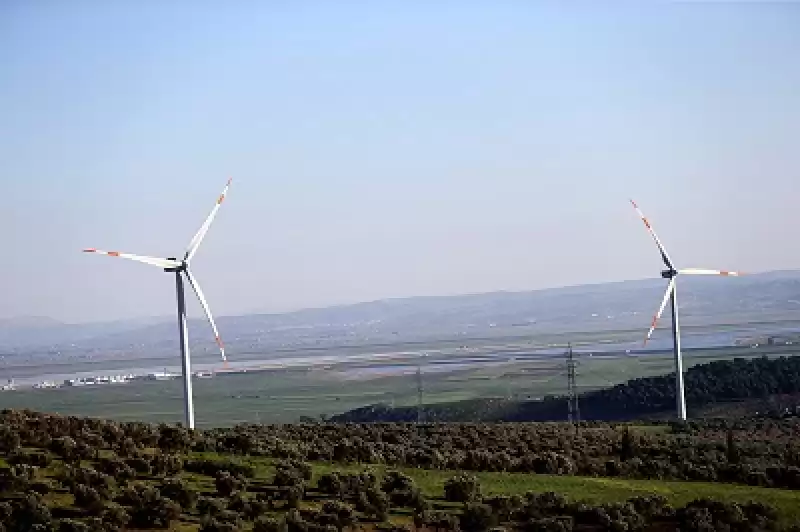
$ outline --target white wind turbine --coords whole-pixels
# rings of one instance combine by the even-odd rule
[[[227,363],[224,347],[208,305],[201,289],[189,267],[191,261],[209,229],[227,193],[232,179],[228,179],[224,189],[211,212],[190,242],[182,260],[174,258],[158,258],[131,254],[114,251],[104,251],[92,248],[83,250],[85,252],[102,254],[114,257],[124,258],[162,268],[167,272],[175,274],[176,284],[180,345],[182,360],[182,369],[184,385],[184,405],[186,426],[190,429],[194,429],[194,415],[191,376],[191,368],[183,280],[181,273],[185,276],[198,298],[212,329],[224,363]]]
[[[653,319],[644,341],[645,346],[652,335],[657,323],[665,308],[669,299],[671,303],[672,331],[676,381],[676,393],[677,413],[679,420],[686,420],[686,408],[682,357],[680,345],[680,335],[677,298],[676,293],[676,282],[678,274],[695,275],[708,275],[737,276],[742,274],[736,272],[728,271],[690,268],[686,269],[676,269],[666,250],[647,219],[634,201],[630,200],[632,204],[659,248],[660,253],[666,269],[661,272],[661,276],[669,281],[664,297],[658,310]]]

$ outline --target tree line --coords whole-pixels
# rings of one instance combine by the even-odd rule
[[[774,358],[763,357],[751,359],[737,358],[694,366],[686,372],[685,381],[687,406],[697,409],[715,404],[766,398],[778,395],[800,395],[800,357],[791,356]],[[579,396],[581,417],[588,420],[609,421],[633,420],[644,417],[673,412],[675,408],[675,372],[662,376],[637,378],[609,388],[584,393]],[[566,419],[568,409],[566,397],[548,397],[543,400],[476,399],[423,406],[423,417],[428,420],[453,422],[502,421],[553,421]],[[331,417],[331,422],[413,422],[417,417],[417,407],[391,407],[379,404],[359,408]],[[794,412],[800,402],[795,399],[790,410]]]

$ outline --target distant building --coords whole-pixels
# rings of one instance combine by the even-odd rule
[[[149,380],[154,380],[158,381],[169,380],[173,379],[179,376],[179,375],[167,372],[165,369],[163,372],[156,372],[148,374],[146,378]]]

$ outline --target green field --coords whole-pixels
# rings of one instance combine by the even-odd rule
[[[571,500],[598,504],[624,501],[634,496],[659,495],[664,497],[674,506],[681,506],[699,498],[707,498],[727,502],[745,503],[755,501],[773,506],[780,514],[783,522],[792,523],[800,521],[800,492],[796,491],[718,483],[646,480],[527,474],[517,473],[470,472],[478,478],[484,495],[511,495],[529,492],[556,492]],[[412,478],[426,496],[436,499],[441,498],[446,480],[461,472],[407,468],[391,468],[380,465],[349,465],[322,463],[313,463],[314,484],[320,475],[336,471],[354,473],[366,470],[372,471],[379,478],[389,470],[401,471]],[[249,463],[256,466],[257,477],[264,480],[271,479],[274,472],[271,459],[249,458]],[[199,487],[209,488],[211,484],[195,475],[187,475]],[[203,452],[202,457],[214,458],[219,456]]]
[[[760,502],[771,506],[777,511],[781,524],[788,525],[800,521],[800,491],[743,486],[717,483],[638,480],[510,473],[480,473],[474,473],[479,481],[484,496],[523,494],[529,492],[556,492],[569,500],[597,504],[623,502],[635,496],[661,495],[674,507],[682,506],[694,500],[704,498],[734,503]],[[367,470],[373,472],[380,480],[388,470],[400,471],[411,477],[427,498],[434,502],[434,507],[458,512],[462,505],[443,501],[444,483],[460,472],[406,468],[389,468],[379,465],[347,465],[316,462],[311,464],[313,475],[310,485],[314,486],[321,475],[332,472],[355,473]],[[255,475],[250,482],[254,485],[270,485],[275,471],[272,458],[241,458],[241,462],[255,466]],[[182,472],[178,476],[185,480],[189,487],[204,495],[212,495],[216,492],[213,478],[196,473]],[[45,497],[46,503],[52,508],[74,509],[73,496],[62,491],[54,491]],[[57,472],[63,469],[59,461],[40,472],[37,478],[57,486]],[[198,517],[184,515],[180,521],[174,523],[170,530],[199,530]],[[406,525],[410,520],[409,511],[397,508],[388,515],[389,522]],[[224,455],[212,453],[192,453],[195,458],[226,459]],[[303,503],[302,508],[317,508],[321,503],[310,500]]]
[[[212,379],[193,379],[197,423],[199,427],[225,426],[243,422],[279,423],[297,421],[303,416],[317,418],[376,403],[393,404],[397,406],[417,404],[417,380],[414,374],[368,378],[352,378],[335,366],[329,369],[270,371],[220,375]],[[166,381],[145,381],[89,387],[35,390],[31,389],[0,393],[0,408],[25,408],[61,414],[153,422],[177,422],[182,420],[182,384],[180,380]],[[506,365],[488,365],[472,369],[441,373],[423,373],[424,400],[426,404],[486,397],[533,398],[567,393],[564,361],[557,356],[550,359],[514,362]],[[644,357],[617,356],[613,358],[605,356],[584,357],[580,359],[577,374],[579,390],[586,391],[610,386],[638,377],[666,374],[672,370],[672,357],[665,355],[652,355]],[[764,349],[736,349],[687,352],[686,367],[736,356],[761,356],[772,353]]]
[[[599,478],[508,473],[474,473],[486,495],[519,494],[531,491],[538,492],[552,491],[563,495],[571,500],[598,503],[621,502],[635,496],[652,494],[664,496],[674,506],[679,506],[700,498],[707,498],[728,502],[744,503],[754,501],[773,505],[787,522],[800,521],[800,493],[796,491],[715,483],[636,480],[609,478]],[[401,469],[412,478],[428,496],[440,496],[446,481],[458,472],[414,469]],[[321,473],[329,470],[343,470],[338,466],[318,465],[315,469]],[[376,472],[381,473],[382,468],[378,468]]]

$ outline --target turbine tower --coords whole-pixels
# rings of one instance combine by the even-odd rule
[[[203,309],[212,329],[224,363],[227,364],[224,346],[203,293],[190,269],[190,263],[209,229],[226,195],[232,179],[228,179],[224,188],[211,212],[192,239],[182,259],[149,257],[114,251],[106,251],[90,248],[82,251],[127,259],[162,268],[166,272],[175,274],[180,345],[182,360],[182,370],[184,385],[184,410],[186,426],[190,429],[194,429],[194,414],[191,377],[191,366],[184,292],[183,275],[191,286],[195,293]]]
[[[630,200],[633,206],[657,245],[662,259],[666,267],[661,273],[661,277],[669,280],[664,297],[658,310],[653,319],[644,341],[645,346],[652,335],[657,323],[665,308],[668,300],[671,304],[672,332],[676,380],[676,391],[677,415],[680,420],[686,420],[686,408],[682,357],[680,343],[680,335],[678,309],[676,290],[676,281],[679,274],[696,275],[739,276],[738,272],[692,268],[686,269],[676,269],[666,250],[647,219],[634,201]]]

